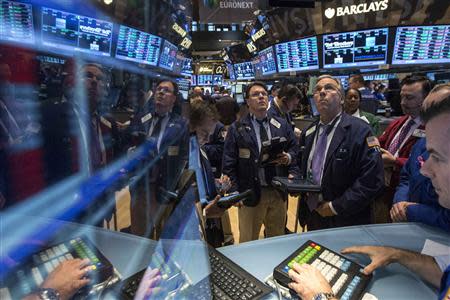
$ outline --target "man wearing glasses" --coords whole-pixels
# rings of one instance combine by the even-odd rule
[[[371,203],[382,191],[384,182],[383,175],[383,165],[378,142],[372,135],[370,127],[362,120],[348,115],[342,111],[344,94],[340,81],[328,75],[319,77],[314,92],[314,100],[320,115],[320,120],[312,124],[302,135],[300,141],[300,172],[303,177],[311,180],[322,187],[322,192],[318,194],[309,194],[300,209],[301,225],[308,225],[308,230],[312,230],[371,223]]]
[[[164,195],[175,190],[178,178],[187,161],[188,145],[188,126],[186,120],[172,111],[177,101],[178,85],[170,80],[163,80],[158,83],[155,92],[153,110],[149,112],[143,112],[136,115],[130,123],[129,133],[136,146],[144,142],[153,144],[153,149],[142,166],[144,168],[150,166],[148,171],[130,186],[131,200],[131,232],[137,235],[158,238],[161,233],[164,222],[170,214],[173,204]]]
[[[265,227],[266,237],[278,236],[284,234],[286,215],[286,203],[281,195],[271,185],[271,181],[274,176],[289,176],[293,177],[298,175],[298,167],[296,161],[298,153],[298,145],[291,125],[281,118],[267,116],[268,101],[268,92],[266,86],[260,82],[253,82],[246,88],[246,99],[249,110],[249,114],[239,121],[234,122],[230,127],[225,140],[223,163],[223,174],[231,179],[232,189],[242,192],[248,189],[252,189],[255,195],[254,199],[244,201],[238,212],[239,221],[240,243],[258,239],[259,233],[263,223]],[[271,159],[262,150],[269,145],[273,145],[277,142],[283,142],[285,146],[277,156]]]

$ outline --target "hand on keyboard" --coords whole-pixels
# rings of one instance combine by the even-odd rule
[[[161,277],[160,272],[158,269],[149,269],[151,268],[147,269],[144,276],[141,281],[135,297],[134,299],[147,299],[151,297],[153,297],[157,298],[157,295],[161,293],[162,289],[160,285],[161,281]]]
[[[308,264],[304,264],[300,265],[296,263],[293,264],[293,269],[289,270],[289,276],[293,282],[289,284],[289,287],[295,291],[302,299],[313,299],[317,294],[322,293],[332,293],[331,286],[322,274],[318,269]]]

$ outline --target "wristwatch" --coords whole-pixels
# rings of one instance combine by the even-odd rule
[[[334,299],[337,297],[332,293],[319,293],[315,295],[312,300],[325,300]]]
[[[44,300],[60,300],[60,294],[55,289],[47,288],[39,288],[36,293],[39,297],[39,299]]]

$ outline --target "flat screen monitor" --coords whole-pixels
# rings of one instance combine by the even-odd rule
[[[319,64],[317,38],[315,37],[311,37],[283,43],[275,45],[278,69],[279,72],[286,72],[308,70],[319,69]]]
[[[179,89],[180,92],[184,91],[188,92],[190,87],[190,80],[188,79],[180,78],[176,80],[176,81],[178,85]]]
[[[253,67],[255,74],[255,78],[258,79],[262,77],[263,77],[262,67],[261,65],[259,56],[255,56],[252,60]]]
[[[245,102],[244,97],[244,95],[242,94],[235,94],[235,98],[237,103],[239,104],[243,104]]]
[[[202,86],[208,86],[212,85],[213,79],[213,75],[197,75],[197,85]]]
[[[271,46],[267,48],[261,51],[260,51],[258,55],[260,68],[263,76],[271,75],[276,73],[277,71],[274,50],[272,46]]]
[[[379,29],[372,29],[361,31],[331,34],[323,36],[323,44],[324,68],[339,68],[352,67],[373,66],[382,64],[386,64],[388,44],[388,28],[381,28]]]
[[[234,69],[233,65],[231,64],[227,64],[227,68],[229,76],[231,80],[236,80]]]
[[[187,76],[191,76],[193,74],[192,63],[192,59],[190,58],[185,58],[182,60],[181,75]]]
[[[450,25],[438,25],[434,26],[401,27],[397,28],[392,64],[396,65],[415,64],[450,63]]]
[[[349,78],[349,76],[333,76],[336,78],[340,80],[341,84],[345,91],[346,90],[349,88],[349,82],[348,84]]]
[[[213,75],[213,85],[217,85],[221,86],[223,81],[222,80],[223,76],[221,75]]]
[[[10,1],[1,1],[0,20],[0,40],[30,44],[33,44],[35,40],[32,9],[32,5],[28,4]]]
[[[157,66],[162,39],[160,37],[128,27],[121,25],[119,29],[118,41],[117,42],[116,58],[122,59],[139,63],[147,64],[153,66]]]
[[[113,23],[84,16],[58,10],[51,8],[42,7],[42,44],[49,47],[71,51],[76,51],[105,56],[111,56],[111,48],[113,28]]]
[[[191,86],[196,86],[197,84],[197,75],[192,75],[191,78]]]
[[[243,85],[241,84],[237,84],[235,87],[235,92],[238,94],[242,94],[243,92]]]
[[[255,79],[255,73],[252,62],[250,61],[248,62],[234,64],[234,69],[236,77],[236,80]]]
[[[167,70],[173,71],[174,68],[176,64],[178,47],[166,40],[164,40],[164,41],[159,61],[159,67],[160,67]]]

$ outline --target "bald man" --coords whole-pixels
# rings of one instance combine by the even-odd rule
[[[439,196],[439,203],[444,207],[450,209],[450,84],[446,84],[435,87],[423,103],[421,116],[426,125],[427,143],[427,149],[430,154],[429,158],[424,164],[421,170],[422,174],[430,178]],[[439,299],[450,299],[450,255],[434,257],[406,250],[388,247],[364,246],[347,248],[341,251],[345,254],[354,253],[360,253],[368,255],[371,259],[371,263],[364,269],[364,273],[369,274],[378,268],[394,263],[400,263],[418,275],[425,281],[439,288]],[[290,286],[303,299],[337,299],[333,294],[330,285],[317,269],[309,265],[301,265],[295,264],[289,272],[292,282]]]

